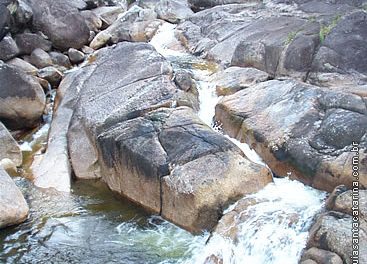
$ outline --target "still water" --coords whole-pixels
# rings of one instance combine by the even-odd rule
[[[69,194],[35,188],[33,184],[19,177],[16,181],[21,188],[30,207],[30,215],[27,221],[18,226],[0,230],[0,263],[178,263],[190,258],[194,248],[198,249],[205,244],[207,235],[195,236],[171,224],[136,207],[129,201],[110,192],[104,183],[92,181],[77,181],[73,183],[72,192]]]

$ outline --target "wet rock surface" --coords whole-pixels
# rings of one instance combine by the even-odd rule
[[[62,192],[70,192],[72,174],[72,170],[68,152],[68,144],[67,133],[72,116],[78,93],[78,72],[67,74],[63,80],[58,89],[56,97],[56,103],[54,111],[53,119],[49,133],[46,152],[37,159],[32,165],[32,172],[34,176],[34,182],[36,186],[43,188],[53,188]]]
[[[13,162],[15,166],[20,166],[22,163],[22,153],[19,146],[15,140],[4,125],[0,122],[0,143],[1,141],[0,148],[0,161],[4,159],[9,159]]]
[[[2,167],[0,167],[0,186],[1,190],[0,195],[0,228],[3,228],[12,225],[18,224],[26,220],[29,210],[28,206],[21,192],[15,184],[9,175],[4,171]]]

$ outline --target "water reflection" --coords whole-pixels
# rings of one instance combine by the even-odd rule
[[[111,193],[103,183],[91,181],[79,181],[75,182],[71,193],[59,193],[55,191],[38,189],[26,180],[19,178],[17,183],[21,188],[30,206],[31,211],[28,221],[18,226],[0,230],[0,263],[177,263],[189,258],[193,249],[205,245],[206,235],[196,237],[156,216],[152,216],[135,206],[130,202]]]

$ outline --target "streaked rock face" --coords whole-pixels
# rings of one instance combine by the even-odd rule
[[[250,144],[277,175],[284,176],[290,173],[291,177],[323,190],[332,191],[337,185],[344,184],[352,186],[352,179],[350,171],[353,153],[351,151],[353,141],[360,145],[360,160],[365,160],[365,154],[362,149],[366,149],[367,110],[362,98],[356,95],[340,93],[294,81],[281,81],[275,80],[262,83],[243,90],[222,99],[216,107],[216,117],[223,125],[223,129],[230,135]],[[362,162],[360,168],[360,182],[362,186],[367,186],[367,171],[366,164]]]

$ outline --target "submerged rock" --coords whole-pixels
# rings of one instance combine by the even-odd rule
[[[0,81],[1,85],[0,94],[0,119],[8,128],[13,129],[29,128],[34,127],[40,122],[45,106],[45,95],[42,88],[34,78],[28,75],[22,70],[10,65],[5,64],[0,61]]]
[[[26,220],[28,215],[29,209],[27,204],[21,192],[7,173],[3,169],[0,165],[0,224],[0,228],[3,228],[12,225],[18,224]]]
[[[223,98],[216,107],[216,119],[222,123],[224,129],[229,135],[247,143],[256,150],[263,159],[276,174],[282,176],[288,175],[305,183],[324,190],[332,191],[337,185],[344,184],[351,187],[353,179],[351,175],[352,158],[355,154],[351,150],[354,144],[358,144],[360,148],[360,161],[366,160],[366,155],[364,151],[367,147],[366,135],[367,127],[367,111],[366,106],[362,98],[351,94],[339,93],[294,81],[281,81],[275,80],[261,83]],[[367,187],[367,168],[365,162],[360,162],[360,183],[362,187]]]
[[[247,193],[255,192],[272,180],[266,168],[249,162],[238,148],[226,138],[207,127],[197,116],[191,107],[197,104],[196,96],[177,88],[172,81],[172,68],[150,45],[144,44],[121,43],[113,48],[106,48],[99,51],[91,65],[82,69],[75,81],[79,83],[80,94],[77,101],[68,133],[69,151],[75,175],[79,178],[89,178],[102,177],[109,187],[146,208],[193,232],[199,232],[204,229],[210,229],[215,225],[223,209],[229,202],[238,198]]]

